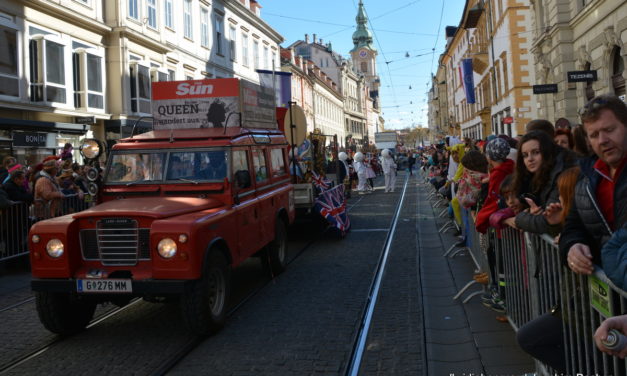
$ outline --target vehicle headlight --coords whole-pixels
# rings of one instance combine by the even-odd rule
[[[167,259],[171,258],[176,255],[177,250],[177,246],[175,241],[173,239],[169,238],[165,238],[158,242],[158,244],[157,249],[160,256]]]
[[[82,144],[80,148],[80,152],[84,158],[89,160],[94,159],[99,157],[102,151],[100,143],[95,139],[85,139]]]
[[[46,248],[46,250],[49,256],[54,258],[58,258],[62,256],[64,252],[64,245],[61,240],[57,239],[52,239],[47,243]]]

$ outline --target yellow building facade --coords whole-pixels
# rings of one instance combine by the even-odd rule
[[[491,134],[506,134],[510,136],[516,136],[523,133],[525,124],[537,115],[532,89],[534,78],[534,71],[532,67],[531,36],[528,31],[532,15],[529,0],[497,0],[493,1],[467,0],[462,18],[458,27],[447,27],[447,45],[444,53],[440,56],[437,76],[445,75],[446,93],[446,101],[439,101],[445,103],[447,119],[439,120],[452,135],[457,128],[462,137],[484,138]],[[463,61],[469,59],[472,63],[472,73],[464,72],[462,67]],[[466,86],[474,93],[475,103],[469,103]],[[472,84],[467,78],[472,74]],[[436,84],[443,82],[438,79]]]

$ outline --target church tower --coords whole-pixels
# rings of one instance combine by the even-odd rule
[[[380,82],[377,74],[376,63],[377,51],[373,46],[373,37],[367,26],[368,21],[362,0],[359,3],[358,13],[356,17],[357,27],[352,37],[353,39],[354,47],[350,52],[353,62],[356,71],[363,74],[370,89],[370,95],[377,103]]]

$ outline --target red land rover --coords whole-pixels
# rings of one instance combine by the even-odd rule
[[[211,333],[224,324],[230,284],[230,270],[252,255],[261,253],[274,273],[282,272],[286,264],[287,228],[294,218],[293,192],[287,164],[287,143],[281,131],[227,127],[212,128],[157,130],[123,140],[110,150],[99,193],[99,204],[85,211],[39,222],[32,227],[29,236],[34,290],[40,319],[46,328],[54,333],[67,334],[83,329],[91,319],[98,303],[108,301],[123,304],[135,296],[156,302],[169,297],[178,298],[183,320],[193,332]]]

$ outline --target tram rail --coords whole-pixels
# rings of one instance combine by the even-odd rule
[[[365,302],[367,302],[361,317],[359,330],[355,337],[350,359],[344,374],[348,376],[357,376],[359,372],[373,315],[375,310],[383,277],[396,230],[396,228],[407,190],[410,175],[406,175],[404,185],[389,229],[379,257],[372,282]]]
[[[46,351],[52,346],[62,341],[68,337],[56,336],[54,339],[21,356],[18,357],[9,363],[4,365],[0,366],[0,374],[4,374],[24,363],[35,358]],[[140,302],[142,300],[137,298],[126,305],[106,312],[94,319],[86,326],[86,330],[114,316]],[[28,301],[34,301],[34,296],[33,298]],[[27,303],[26,300],[23,304]]]

